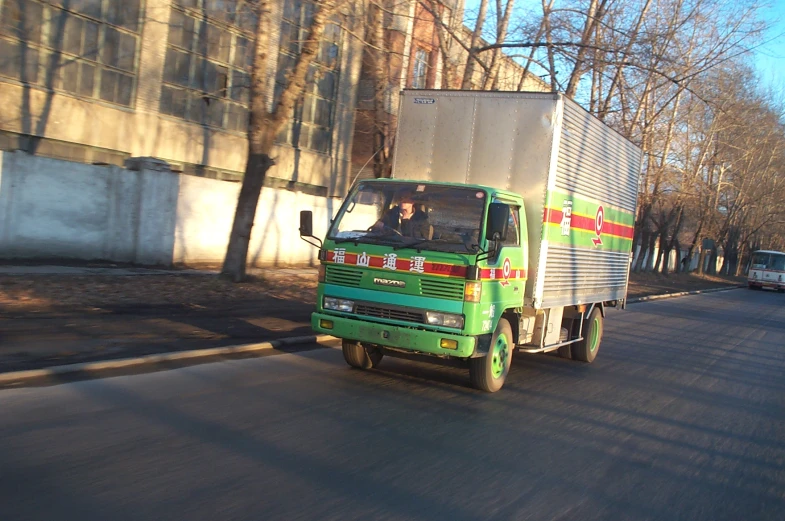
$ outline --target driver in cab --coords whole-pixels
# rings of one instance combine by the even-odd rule
[[[415,194],[409,188],[397,194],[397,204],[388,210],[382,218],[373,226],[373,230],[382,232],[385,230],[392,230],[401,236],[422,239],[430,239],[432,232],[427,213],[418,208]]]

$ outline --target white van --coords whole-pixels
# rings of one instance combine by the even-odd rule
[[[751,263],[748,278],[748,285],[750,289],[762,289],[764,288],[775,289],[781,292],[785,290],[785,253],[777,251],[761,250],[752,253]]]

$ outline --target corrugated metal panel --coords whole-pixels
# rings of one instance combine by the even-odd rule
[[[628,253],[595,251],[554,245],[549,245],[547,257],[547,269],[545,273],[545,290],[542,303],[542,308],[621,299],[625,297],[630,257]]]
[[[641,164],[641,151],[630,142],[592,116],[575,103],[565,98],[562,133],[559,150],[555,186],[560,189],[586,197],[630,211],[634,211],[636,207],[639,175]]]
[[[636,208],[641,156],[640,149],[592,116],[571,100],[564,98],[562,124],[554,177],[549,186],[606,205],[633,212]],[[543,277],[541,293],[535,297],[536,306],[544,308],[625,298],[630,259],[629,252],[614,252],[549,245],[543,265],[538,266],[538,275]]]

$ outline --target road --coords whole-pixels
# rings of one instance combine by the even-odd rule
[[[506,387],[492,396],[472,390],[462,370],[386,359],[379,371],[363,372],[346,368],[338,350],[326,348],[257,359],[235,360],[146,374],[41,387],[0,391],[0,519],[117,520],[301,520],[462,520],[781,520],[785,509],[785,294],[739,290],[632,305],[625,312],[610,312],[598,361],[589,366],[544,355],[518,355]]]

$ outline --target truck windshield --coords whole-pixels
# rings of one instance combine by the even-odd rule
[[[470,188],[409,183],[367,182],[361,184],[352,192],[333,223],[327,238],[340,242],[348,242],[392,245],[399,248],[409,247],[440,251],[454,252],[477,251],[486,195],[484,191]]]

